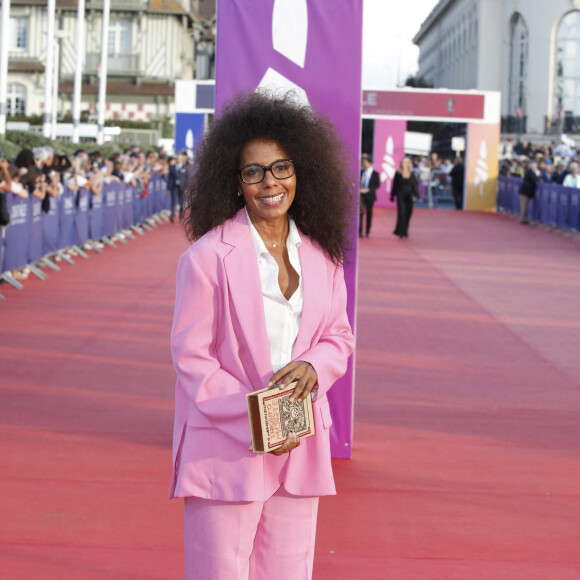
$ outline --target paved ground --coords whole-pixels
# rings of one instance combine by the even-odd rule
[[[394,224],[393,210],[377,210],[372,238],[361,240],[356,375],[355,441],[352,459],[334,462],[339,496],[321,500],[314,579],[320,580],[366,578],[405,580],[580,579],[580,356],[580,243],[518,225],[498,216],[420,209],[413,216],[410,239],[401,241],[390,234]],[[180,501],[166,501],[170,472],[173,378],[168,346],[176,260],[185,245],[177,226],[166,225],[126,246],[67,266],[44,282],[30,279],[23,291],[1,288],[7,299],[0,303],[0,514],[0,569],[4,579],[169,579],[182,577],[182,520]]]

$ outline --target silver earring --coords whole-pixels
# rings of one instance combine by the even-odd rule
[[[242,195],[238,190],[237,194],[240,198]]]

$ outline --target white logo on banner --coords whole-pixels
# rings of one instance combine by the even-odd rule
[[[304,68],[306,55],[308,31],[308,23],[307,0],[275,0],[273,11],[272,26],[273,47],[278,52],[302,68]]]
[[[306,55],[308,35],[308,21],[307,0],[275,0],[272,19],[272,28],[273,46],[275,50],[302,68],[304,68]],[[306,92],[300,87],[272,68],[268,68],[264,76],[258,85],[257,90],[261,88],[273,91],[281,90],[285,92],[291,90],[295,91],[298,101],[305,105],[309,104]]]
[[[475,186],[479,186],[479,195],[482,196],[484,195],[484,186],[487,181],[488,177],[487,150],[486,142],[483,140],[480,145],[480,158],[479,158],[475,169],[476,175],[474,181]]]
[[[386,188],[388,192],[390,189],[391,183],[395,174],[396,170],[394,156],[394,141],[392,136],[389,136],[386,142],[385,154],[383,158],[381,177],[381,182],[387,181]]]
[[[189,150],[193,150],[194,146],[194,139],[193,130],[189,129],[186,134],[185,143],[185,147]]]

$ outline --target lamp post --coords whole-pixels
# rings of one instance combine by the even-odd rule
[[[54,33],[54,65],[53,69],[54,73],[53,84],[51,122],[51,139],[55,140],[56,136],[57,115],[58,107],[58,92],[60,72],[60,50],[61,46],[60,44],[61,40],[69,36],[68,32],[61,30],[56,30]]]
[[[72,143],[79,143],[80,137],[80,118],[81,98],[82,76],[82,66],[84,54],[84,28],[85,6],[85,0],[78,0],[77,26],[76,33],[76,47],[77,51],[75,69],[72,114],[73,126]]]
[[[97,132],[97,143],[100,145],[104,143],[104,129],[105,119],[106,97],[107,74],[108,56],[108,37],[110,9],[110,0],[103,0],[103,7],[102,34],[100,67],[99,82],[99,88]]]
[[[6,129],[7,101],[7,85],[9,34],[10,0],[3,0],[2,4],[0,20],[0,136],[5,135]]]
[[[43,131],[43,136],[50,137],[51,133],[51,126],[53,82],[54,46],[55,12],[55,0],[48,0],[47,5],[47,29],[46,33],[47,37],[44,83],[45,81],[44,92]]]

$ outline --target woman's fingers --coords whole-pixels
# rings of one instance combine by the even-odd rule
[[[290,432],[286,439],[281,447],[271,452],[273,454],[277,456],[287,453],[296,447],[300,445],[300,440],[294,432]]]
[[[278,371],[269,382],[268,386],[278,385],[281,389],[297,380],[297,384],[289,400],[293,402],[300,397],[303,401],[312,390],[316,384],[318,379],[317,374],[314,368],[310,363],[303,361],[296,361],[290,363]]]

